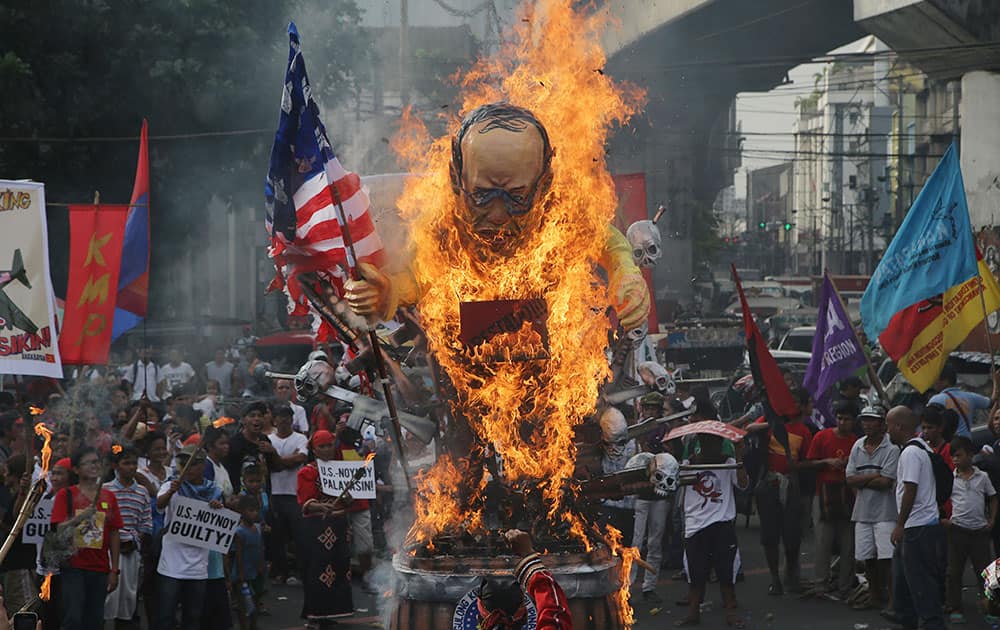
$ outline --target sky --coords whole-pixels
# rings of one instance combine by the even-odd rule
[[[746,92],[738,94],[736,103],[737,119],[742,126],[745,139],[743,143],[744,154],[742,158],[743,166],[735,173],[735,198],[745,198],[747,171],[775,165],[784,161],[791,161],[793,155],[782,151],[794,151],[794,123],[796,119],[795,99],[809,95],[813,91],[815,73],[822,72],[824,63],[810,63],[798,66],[789,71],[790,84],[780,86],[768,92]],[[868,38],[863,38],[829,52],[838,53],[858,50],[858,44]]]

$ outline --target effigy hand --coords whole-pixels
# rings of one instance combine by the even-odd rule
[[[641,273],[622,273],[619,277],[613,279],[609,291],[609,298],[618,315],[621,326],[626,331],[631,331],[641,327],[648,317],[650,308],[650,299],[648,287]]]
[[[388,311],[390,306],[391,284],[389,277],[384,274],[376,267],[368,263],[360,263],[358,268],[362,276],[362,280],[350,280],[345,283],[345,297],[352,310],[358,315],[370,320],[385,319],[391,315]]]

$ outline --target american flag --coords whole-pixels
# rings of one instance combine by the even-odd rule
[[[288,27],[289,55],[282,95],[279,122],[271,154],[265,189],[268,228],[271,235],[270,255],[278,272],[271,288],[285,286],[293,303],[292,314],[305,314],[309,309],[295,279],[297,273],[317,271],[326,273],[338,285],[343,278],[342,265],[352,269],[359,261],[382,266],[384,251],[370,212],[370,201],[358,175],[345,169],[336,156],[319,115],[319,108],[313,98],[297,29],[291,22]],[[346,220],[358,260],[354,261],[345,243],[342,226]],[[342,202],[344,216],[340,215],[337,198]]]

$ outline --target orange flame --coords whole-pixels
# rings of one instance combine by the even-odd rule
[[[50,444],[52,436],[52,431],[43,424],[38,424],[33,427],[36,435],[42,436],[44,440],[41,450],[41,470],[43,475],[47,474],[50,468],[49,467],[52,451]]]
[[[375,456],[376,455],[374,451],[369,453],[365,456],[365,464],[366,466],[371,462],[374,460]]]
[[[46,410],[44,408],[40,408],[33,405],[29,405],[29,411],[32,416],[36,416],[44,414]]]
[[[456,415],[466,418],[482,444],[491,446],[502,456],[505,481],[540,480],[551,522],[565,521],[581,540],[588,529],[571,510],[562,509],[562,488],[575,470],[574,426],[595,409],[599,384],[609,376],[603,311],[608,302],[605,290],[598,285],[592,268],[602,255],[618,199],[605,160],[605,144],[611,126],[624,123],[637,110],[644,96],[636,87],[617,85],[602,71],[606,58],[599,40],[608,23],[607,12],[574,12],[574,0],[537,0],[522,7],[522,20],[515,21],[514,34],[495,57],[478,61],[462,80],[463,113],[490,102],[505,100],[533,111],[547,129],[554,149],[551,186],[527,216],[542,217],[534,231],[525,231],[518,253],[504,258],[463,242],[459,227],[462,208],[450,182],[451,137],[459,123],[451,120],[448,135],[432,141],[422,122],[409,114],[391,145],[411,171],[425,174],[409,181],[397,205],[410,226],[414,253],[412,268],[422,294],[418,307],[431,350],[458,393],[452,405]],[[537,337],[526,330],[494,337],[473,354],[454,341],[459,338],[459,306],[462,302],[543,297],[548,307],[549,360],[482,363],[481,357],[537,356]],[[442,457],[420,481],[416,520],[409,538],[423,543],[442,531],[482,523],[480,509],[458,499],[457,488],[469,482],[452,460]]]
[[[42,601],[48,602],[50,599],[50,594],[52,573],[48,573],[43,580],[40,588],[39,597]]]
[[[607,535],[606,539],[613,554],[621,557],[621,583],[618,590],[610,595],[617,605],[620,617],[624,630],[630,630],[634,623],[634,611],[629,602],[630,576],[632,564],[640,557],[640,549],[633,547],[626,547],[622,545],[622,532],[609,525],[607,529]]]
[[[235,423],[235,419],[231,417],[226,417],[224,416],[219,418],[212,422],[212,426],[217,429]]]

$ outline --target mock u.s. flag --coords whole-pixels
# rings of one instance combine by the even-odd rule
[[[956,150],[951,146],[918,196],[876,270],[862,299],[862,320],[869,338],[876,338],[914,388],[923,393],[934,383],[948,356],[989,313],[1000,308],[1000,288],[974,245],[966,198]]]

